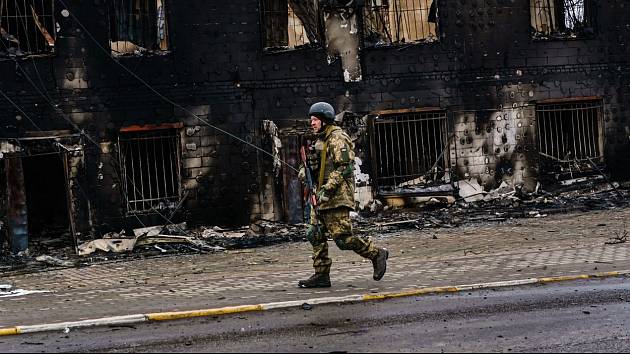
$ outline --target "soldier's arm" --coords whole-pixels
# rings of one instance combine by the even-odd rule
[[[348,142],[341,138],[333,138],[329,144],[330,157],[333,161],[334,170],[330,174],[327,183],[322,187],[328,192],[333,192],[347,179],[352,177],[354,172],[354,152]]]

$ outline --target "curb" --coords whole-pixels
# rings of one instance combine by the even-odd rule
[[[110,317],[98,319],[50,324],[11,327],[7,328],[0,328],[0,337],[5,336],[53,331],[66,331],[70,329],[125,324],[135,324],[145,322],[170,321],[191,318],[217,316],[250,312],[259,312],[286,308],[299,307],[306,303],[312,305],[337,304],[351,302],[361,302],[399,298],[446,293],[455,293],[465,291],[551,283],[600,278],[606,278],[630,275],[630,270],[570,276],[547,277],[508,281],[455,286],[421,288],[402,292],[392,292],[376,294],[354,295],[339,297],[329,297],[252,305],[248,305],[191,311],[169,312]]]

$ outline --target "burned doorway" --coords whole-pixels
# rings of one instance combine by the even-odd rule
[[[56,153],[23,158],[23,165],[28,209],[29,231],[32,240],[48,238],[52,235],[59,235],[69,231],[69,223],[66,186],[64,167],[61,156]]]
[[[383,112],[370,121],[371,147],[374,173],[379,195],[424,195],[436,192],[441,193],[447,191],[442,186],[450,186],[449,160],[450,156],[449,149],[448,121],[446,112],[437,110],[423,111]]]
[[[26,197],[29,242],[29,248],[37,252],[42,248],[61,248],[74,245],[73,237],[71,233],[71,224],[68,200],[68,187],[65,155],[61,152],[34,152],[22,158],[22,164]]]
[[[603,153],[604,149],[603,108],[602,100],[596,99],[564,101],[546,101],[537,105],[537,113],[539,149],[541,160],[541,167],[543,174],[550,175],[557,180],[573,179],[594,173],[598,169],[597,165],[603,165],[604,161]]]

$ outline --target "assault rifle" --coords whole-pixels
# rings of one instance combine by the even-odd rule
[[[303,145],[300,150],[301,158],[304,165],[305,171],[305,183],[304,198],[310,205],[313,209],[317,218],[317,208],[316,187],[312,175],[312,171],[307,159],[305,147]]]

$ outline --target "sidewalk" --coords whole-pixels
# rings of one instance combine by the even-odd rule
[[[156,312],[189,310],[369,293],[399,291],[431,286],[445,286],[624,270],[630,270],[630,242],[613,245],[604,244],[617,232],[623,233],[625,221],[630,218],[630,208],[599,212],[577,213],[447,229],[427,230],[406,230],[375,238],[377,244],[391,250],[387,276],[380,282],[373,281],[371,263],[350,252],[342,253],[330,242],[331,255],[334,261],[331,277],[334,287],[327,289],[300,289],[296,287],[297,280],[310,276],[312,270],[309,243],[293,243],[255,249],[205,255],[187,255],[95,265],[87,268],[54,270],[41,273],[3,277],[0,283],[11,284],[20,289],[52,291],[13,298],[0,298],[0,327],[85,320],[102,317]]]

